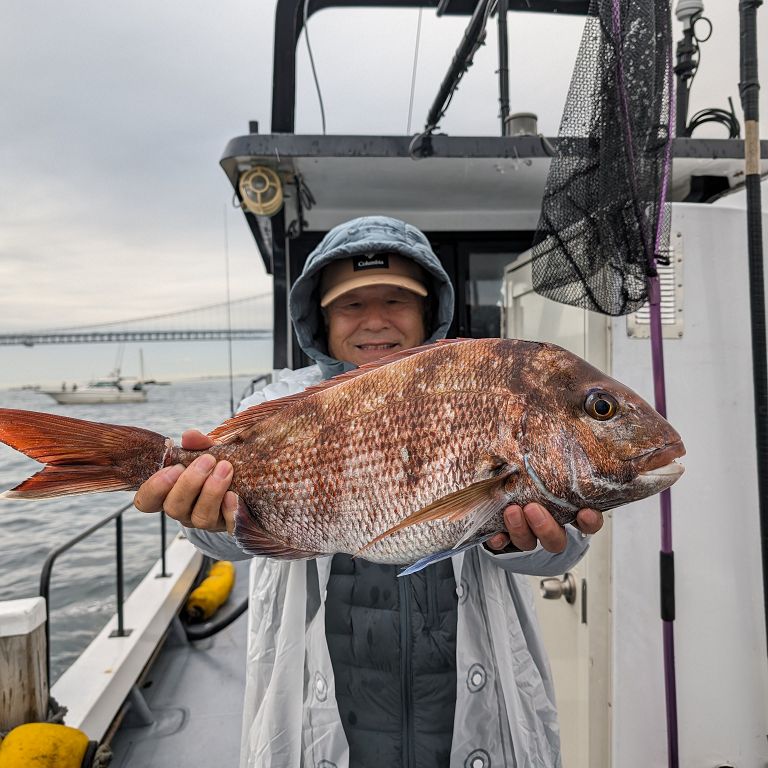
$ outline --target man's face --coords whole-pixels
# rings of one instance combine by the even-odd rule
[[[425,340],[422,298],[403,288],[384,285],[370,285],[344,293],[325,308],[329,354],[334,358],[351,363],[357,366],[377,360],[382,357],[417,346]]]

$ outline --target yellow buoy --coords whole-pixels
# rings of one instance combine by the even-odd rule
[[[197,621],[209,619],[228,598],[235,582],[235,569],[233,563],[228,561],[220,561],[214,563],[211,567],[208,575],[197,588],[193,590],[187,600],[185,607],[185,613],[191,619]]]
[[[45,723],[30,723],[18,726],[9,732],[0,744],[0,768],[66,768],[81,768],[89,743],[89,737],[80,730],[59,724]]]

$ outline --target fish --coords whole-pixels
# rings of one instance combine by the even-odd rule
[[[209,434],[215,444],[204,452],[233,463],[232,489],[241,498],[232,533],[240,548],[251,555],[300,560],[345,552],[375,562],[410,565],[409,573],[505,531],[502,512],[509,504],[541,503],[561,525],[573,522],[579,509],[589,507],[602,512],[661,492],[680,479],[685,448],[677,431],[636,393],[572,353],[554,344],[513,339],[450,339],[390,355],[295,394],[253,406],[221,424]],[[142,428],[96,423],[36,412],[0,409],[0,440],[46,466],[2,497],[28,499],[98,491],[134,490],[160,468],[175,464],[189,465],[202,452],[183,449],[171,439]]]

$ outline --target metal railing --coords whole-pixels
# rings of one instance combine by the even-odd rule
[[[252,395],[257,391],[272,383],[272,373],[265,373],[267,374],[262,374],[252,379],[241,395],[240,400],[241,401]]]
[[[117,617],[117,629],[110,635],[114,637],[125,637],[132,631],[124,627],[124,580],[123,557],[123,535],[122,514],[133,507],[133,503],[129,503],[106,517],[50,552],[43,565],[40,580],[40,595],[45,599],[46,621],[45,627],[46,639],[46,662],[47,676],[50,686],[50,666],[51,654],[50,631],[50,581],[54,563],[60,555],[105,526],[114,520],[115,524],[116,583]],[[162,511],[160,515],[161,541],[161,571],[158,577],[169,577],[166,568],[166,515]]]

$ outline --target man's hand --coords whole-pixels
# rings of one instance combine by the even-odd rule
[[[226,460],[217,461],[209,454],[201,454],[186,468],[180,464],[163,468],[154,474],[139,487],[134,499],[134,504],[141,512],[158,512],[162,509],[169,516],[185,526],[212,531],[234,531],[234,515],[239,503],[238,495],[228,490],[233,476],[233,466]],[[213,445],[213,441],[207,436],[196,430],[188,430],[182,436],[182,447],[189,450],[205,450]]]
[[[523,508],[518,505],[510,505],[504,511],[504,522],[508,533],[499,533],[487,540],[486,544],[492,550],[502,550],[510,543],[520,550],[527,551],[535,549],[538,541],[548,552],[559,553],[565,550],[567,539],[565,530],[541,504],[529,503]],[[579,511],[573,525],[586,534],[597,533],[603,526],[603,517],[601,512],[586,508]]]

